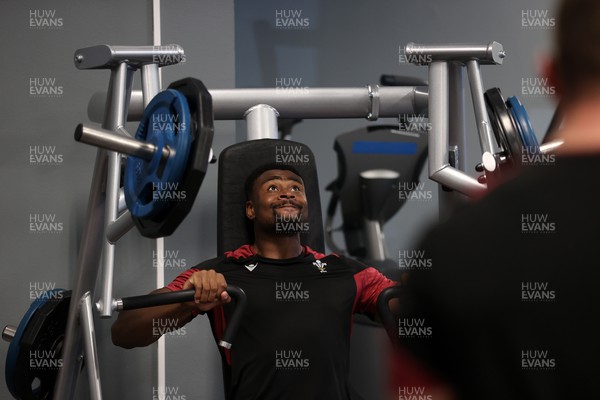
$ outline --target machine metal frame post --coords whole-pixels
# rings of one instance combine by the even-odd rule
[[[102,244],[102,236],[105,212],[105,196],[102,190],[106,176],[108,160],[107,152],[102,149],[98,149],[89,197],[86,223],[83,234],[78,257],[76,283],[72,293],[72,299],[81,299],[84,293],[94,288],[98,273]],[[82,334],[80,327],[80,302],[73,300],[70,305],[64,342],[62,351],[63,365],[58,374],[53,398],[64,400],[73,400],[77,379],[83,361]]]
[[[450,166],[448,154],[449,144],[449,80],[448,61],[434,61],[429,66],[429,119],[431,126],[428,143],[429,150],[429,170],[430,178],[435,181],[467,195],[485,191],[487,187],[458,169]]]
[[[405,46],[405,53],[408,58],[413,59],[415,64],[422,65],[429,65],[429,112],[431,127],[429,146],[429,177],[433,180],[452,189],[469,196],[480,194],[487,190],[487,185],[481,183],[461,170],[450,165],[448,161],[449,127],[449,70],[448,63],[460,63],[468,66],[475,111],[479,130],[482,149],[486,149],[491,146],[491,132],[485,122],[486,118],[486,113],[483,107],[483,96],[481,79],[479,71],[479,65],[494,65],[501,64],[506,55],[501,44],[494,42],[486,44],[420,44],[410,43]],[[483,160],[484,165],[490,164],[491,154],[484,153]]]
[[[147,64],[142,66],[141,70],[142,86],[144,107],[158,94],[161,88],[160,87],[159,68],[157,64]]]
[[[82,299],[93,294],[97,280],[103,244],[105,249],[104,260],[104,286],[102,298],[97,305],[102,313],[109,316],[113,310],[112,287],[112,271],[114,264],[114,253],[111,245],[132,226],[127,210],[122,212],[121,218],[117,219],[117,214],[125,208],[120,183],[120,154],[98,149],[88,202],[87,217],[78,256],[76,282],[72,294],[73,299]],[[101,45],[77,50],[75,56],[75,63],[79,69],[111,69],[111,75],[105,107],[105,116],[102,127],[126,135],[124,125],[127,119],[133,76],[137,68],[143,68],[143,87],[151,97],[158,89],[158,67],[178,63],[172,61],[174,56],[183,56],[183,48],[175,45],[157,48],[152,46],[113,46]],[[70,305],[65,338],[62,352],[63,366],[59,372],[53,398],[64,400],[73,400],[78,375],[84,358],[82,343],[82,324],[87,333],[94,331],[93,320],[88,314],[88,310],[83,311],[80,301],[72,301]],[[99,370],[88,372],[96,374],[97,378],[90,381],[90,390],[95,399],[101,399]],[[91,363],[86,366],[91,369],[97,369],[97,364]],[[156,63],[156,67],[146,65]]]
[[[100,372],[98,361],[98,353],[96,345],[96,338],[94,326],[93,315],[92,295],[90,292],[86,292],[80,302],[81,312],[81,324],[83,332],[83,339],[85,352],[87,372],[89,383],[91,400],[101,400],[102,398]]]
[[[366,240],[365,246],[366,250],[366,259],[373,260],[383,261],[389,258],[389,254],[385,245],[385,236],[381,225],[379,221],[375,221],[364,218],[363,219],[364,228]]]
[[[116,69],[114,81],[110,80],[113,86],[111,89],[112,95],[110,99],[109,110],[103,124],[104,129],[125,132],[124,128],[135,69],[129,67],[127,63],[123,61]],[[106,188],[106,201],[105,222],[103,232],[107,232],[109,228],[118,217],[118,204],[121,169],[121,154],[111,151],[108,154],[108,164]],[[114,261],[115,245],[104,236],[102,259],[102,285],[101,296],[96,305],[101,318],[108,318],[112,316]]]
[[[482,154],[489,153],[492,155],[496,153],[495,139],[492,130],[485,104],[484,96],[484,92],[479,63],[475,60],[469,60],[466,64],[471,91],[473,105],[475,113],[475,117],[478,129]]]
[[[112,158],[109,152],[99,148],[90,192],[87,221],[78,258],[76,285],[72,295],[72,299],[82,299],[86,293],[93,293],[98,276],[99,264],[102,253],[100,248],[109,249],[103,256],[104,265],[110,267],[111,271],[107,274],[106,266],[104,271],[105,277],[103,284],[107,281],[106,275],[110,275],[110,281],[112,285],[112,270],[114,253],[104,238],[104,233],[111,214],[116,214],[119,202],[120,156],[112,151]],[[82,324],[93,324],[85,327],[86,331],[94,331],[93,318],[83,318],[80,301],[71,301],[63,350],[63,367],[59,372],[53,398],[69,400],[73,398],[81,363],[84,359],[82,344]],[[126,117],[133,72],[126,63],[122,62],[112,69],[106,106],[107,112],[103,127],[107,129],[114,129],[122,127]],[[90,381],[90,392],[101,394],[99,375],[97,380]],[[96,368],[95,364],[86,363],[87,368]],[[106,181],[106,192],[101,191]],[[112,298],[107,308],[111,308]],[[113,177],[111,186],[110,173]]]
[[[269,138],[274,139],[279,139],[278,124],[277,119],[279,115],[276,109],[266,104],[257,104],[246,111],[244,115],[247,125],[247,140],[253,140]]]
[[[448,143],[449,147],[449,151],[453,156],[454,164],[454,168],[466,172],[467,168],[467,145],[465,115],[464,72],[464,67],[462,63],[456,62],[448,62],[449,88],[448,94],[449,102],[449,138]],[[440,188],[438,196],[439,200],[439,212],[440,220],[445,219],[454,209],[459,204],[465,201],[465,196],[455,191],[447,191]]]
[[[109,165],[107,185],[107,212],[105,224],[106,235],[103,256],[103,283],[101,297],[96,306],[101,318],[110,318],[114,309],[113,287],[114,265],[114,244],[127,232],[136,225],[128,209],[119,216],[119,194],[122,157],[120,153],[111,151],[109,155]],[[114,106],[116,114],[109,120],[105,121],[103,128],[121,133],[126,138],[131,137],[124,127],[131,95],[134,70],[125,63],[121,63],[118,68],[126,68],[127,72],[116,85],[119,92],[124,90],[124,94],[118,93],[115,99],[118,103]],[[157,64],[146,64],[140,67],[141,72],[142,88],[144,106],[146,106],[159,91],[159,77]],[[125,99],[124,103],[120,102]]]

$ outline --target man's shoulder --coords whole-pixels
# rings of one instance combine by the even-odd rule
[[[221,266],[243,262],[249,258],[255,255],[252,249],[251,245],[247,244],[248,245],[243,245],[238,248],[234,250],[228,251],[220,255],[202,262],[193,267],[195,269],[213,269],[217,268]]]
[[[236,249],[225,252],[222,257],[226,259],[235,260],[244,260],[249,258],[255,255],[255,253],[252,248],[252,245],[248,244],[244,244]]]
[[[336,255],[334,253],[328,254],[323,253],[313,249],[304,243],[302,246],[304,251],[304,255],[311,256],[315,258],[315,260],[319,260],[329,256]]]
[[[369,268],[370,266],[362,262],[352,258],[342,255],[335,253],[331,253],[327,254],[315,252],[316,253],[306,253],[313,255],[315,259],[323,263],[327,263],[352,271],[353,273],[357,273]]]

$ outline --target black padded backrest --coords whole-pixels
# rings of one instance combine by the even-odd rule
[[[397,131],[398,126],[379,126],[375,125],[345,133],[337,136],[334,145],[338,158],[338,177],[330,186],[339,196],[343,218],[343,227],[347,251],[355,257],[365,257],[365,240],[363,228],[361,196],[359,180],[361,172],[373,169],[385,169],[395,171],[400,174],[399,183],[409,184],[406,188],[418,183],[420,174],[427,156],[427,133],[416,134]],[[397,193],[384,207],[382,211],[384,222],[391,218],[407,200],[401,200]]]
[[[244,186],[247,179],[256,169],[268,166],[284,168],[288,166],[296,170],[304,180],[309,212],[308,231],[302,233],[302,242],[318,252],[325,252],[321,207],[315,158],[311,150],[304,144],[287,140],[273,139],[261,139],[239,143],[226,148],[221,153],[219,157],[217,236],[217,250],[219,254],[236,249],[245,244],[250,244],[254,242],[251,222],[245,217],[245,205],[246,201]]]

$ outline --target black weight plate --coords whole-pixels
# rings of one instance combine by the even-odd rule
[[[13,380],[10,384],[11,392],[15,398],[25,400],[44,400],[51,399],[58,372],[62,364],[61,354],[62,350],[62,342],[64,338],[71,295],[71,291],[54,290],[47,296],[41,296],[47,299],[40,308],[39,306],[31,317],[19,342],[19,353],[15,364],[6,366],[12,369]]]
[[[503,97],[499,88],[491,88],[484,93],[485,103],[493,130],[498,144],[502,149],[505,154],[507,163],[512,166],[516,165],[520,165],[523,146],[521,141],[519,132],[517,128],[510,112],[507,107]]]
[[[14,384],[15,380],[15,370],[20,355],[21,349],[20,345],[23,334],[31,320],[39,309],[48,301],[41,297],[33,301],[29,308],[21,320],[18,326],[14,336],[10,344],[7,355],[5,370],[5,379],[9,390],[13,396],[16,396],[16,389]]]

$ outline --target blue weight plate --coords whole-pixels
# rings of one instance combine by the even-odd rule
[[[15,334],[9,346],[5,367],[5,378],[9,391],[14,397],[18,396],[17,390],[15,386],[15,371],[21,349],[21,340],[25,331],[29,323],[37,311],[53,298],[52,294],[45,296],[41,296],[35,300],[33,302],[21,320],[18,326]],[[45,293],[59,293],[63,291],[63,289],[54,289]]]
[[[211,147],[213,136],[213,121],[212,98],[209,92],[202,82],[193,78],[186,78],[172,83],[168,88],[176,90],[186,97],[191,114],[191,130],[192,142],[185,171],[179,187],[181,191],[174,194],[181,194],[179,201],[174,201],[159,215],[150,219],[134,218],[135,224],[142,235],[151,238],[170,236],[177,228],[192,208],[195,199],[207,171],[211,152]]]
[[[125,170],[124,189],[125,199],[128,207],[134,218],[143,219],[149,219],[160,214],[172,204],[173,200],[171,193],[175,193],[179,190],[180,182],[185,173],[193,139],[191,132],[191,116],[186,97],[176,90],[168,89],[155,96],[145,109],[135,136],[138,139],[154,144],[157,148],[155,155],[150,162],[132,156],[128,157]],[[172,153],[166,161],[161,161],[162,150],[167,145]]]
[[[539,153],[539,145],[529,118],[527,113],[524,107],[517,98],[513,96],[508,98],[506,103],[515,121],[515,124],[518,128],[524,147],[526,147],[529,153]]]

